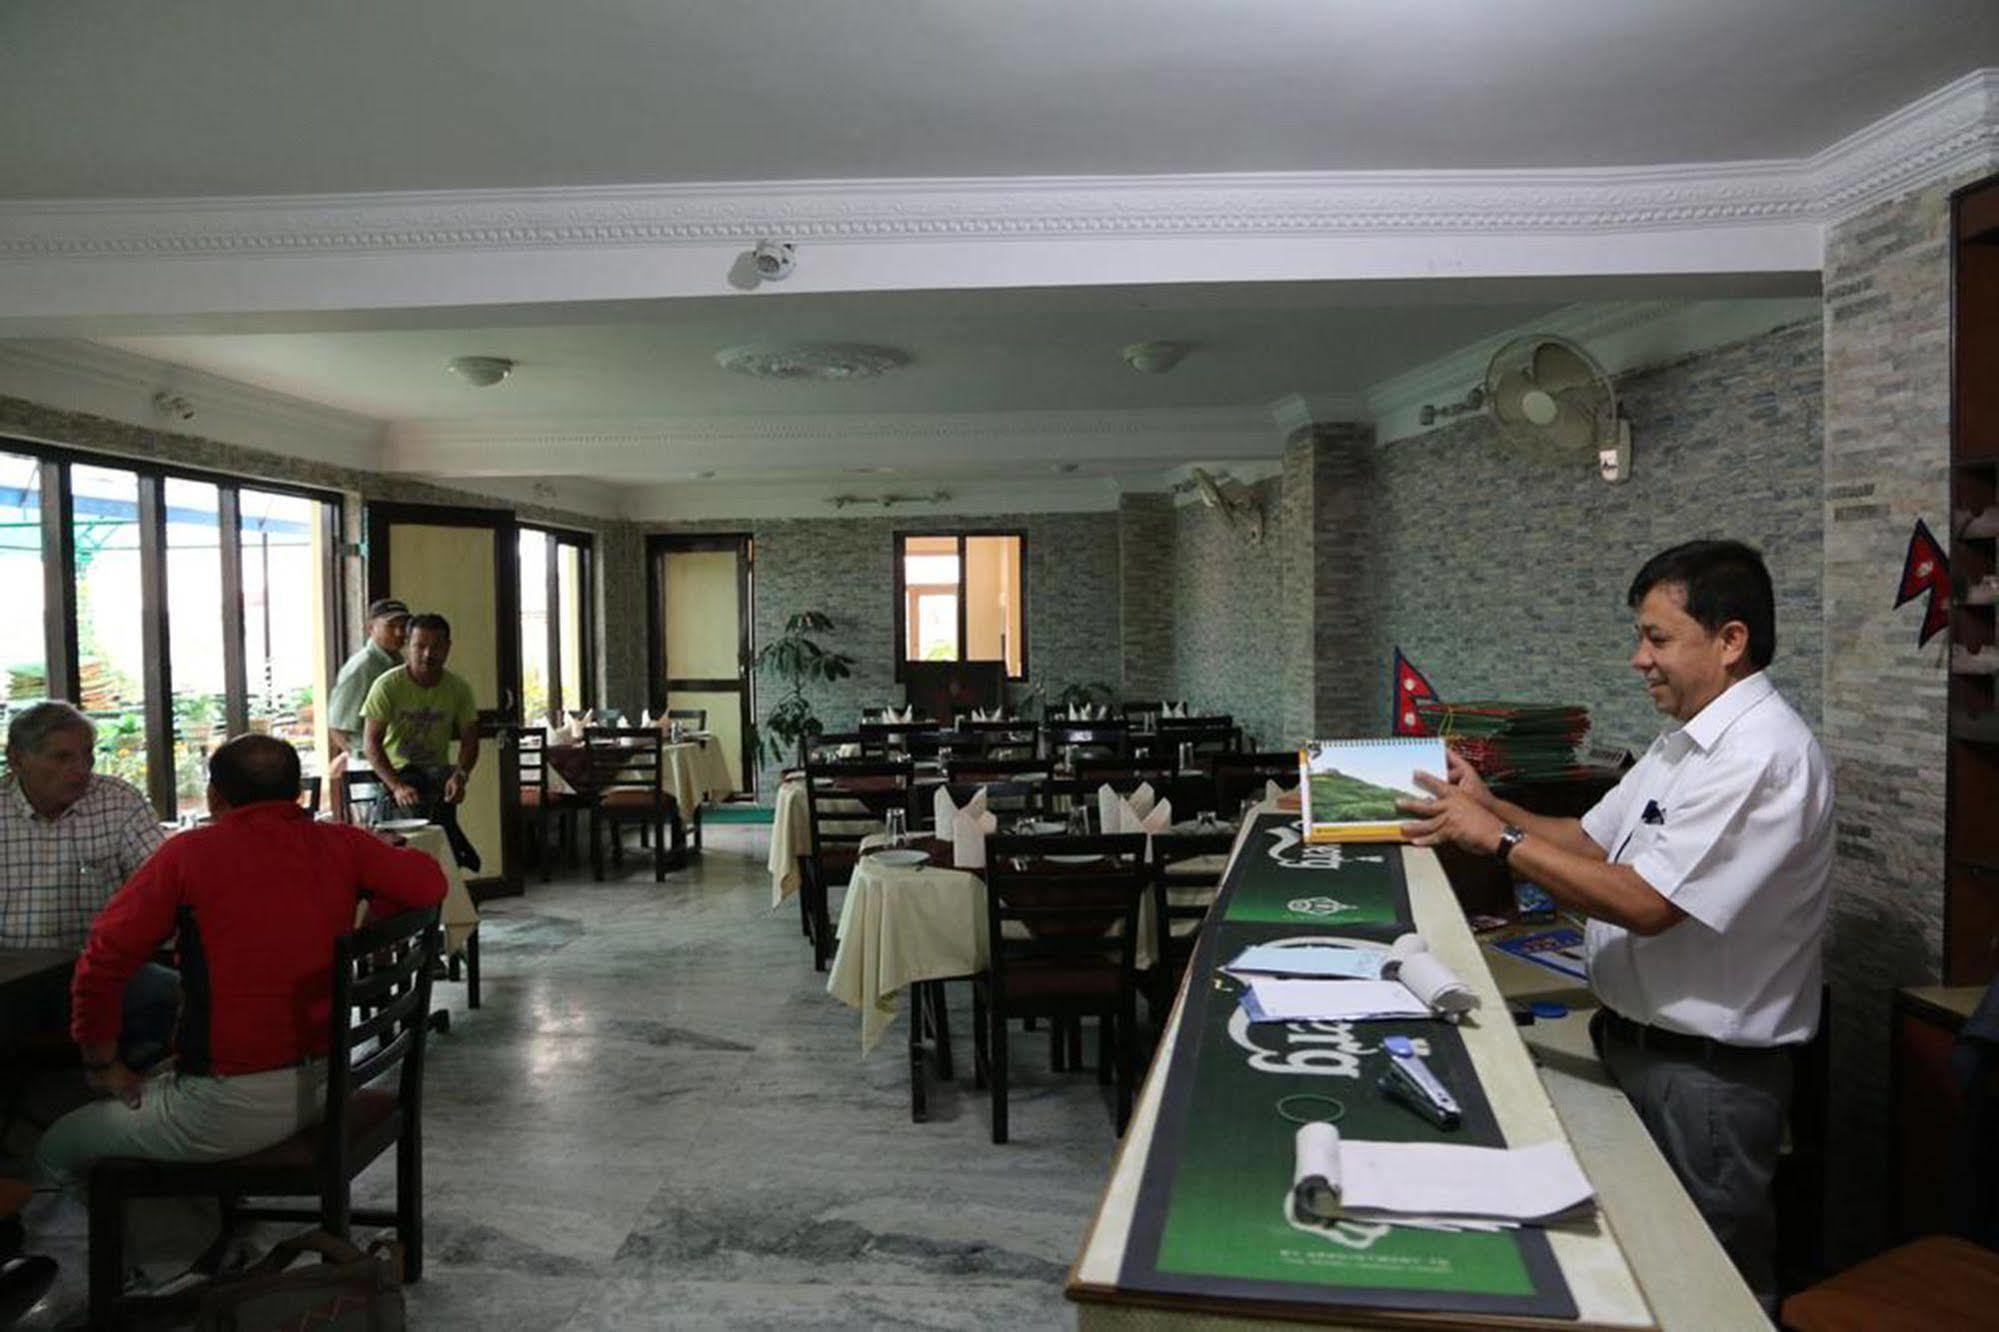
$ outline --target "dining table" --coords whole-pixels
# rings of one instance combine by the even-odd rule
[[[704,802],[725,800],[735,789],[720,742],[712,733],[699,732],[687,734],[681,741],[664,741],[661,746],[660,788],[675,799],[683,823],[691,825]],[[559,794],[594,794],[614,782],[619,768],[614,747],[602,746],[593,752],[583,741],[565,740],[544,747],[550,791]]]
[[[917,838],[912,847],[929,853],[930,861],[917,867],[889,864],[873,852],[884,848],[881,834],[865,838],[841,908],[836,951],[827,978],[827,993],[860,1012],[862,1055],[872,1053],[899,1013],[904,992],[917,983],[978,975],[988,968],[990,955],[985,882],[979,870],[955,868],[951,844],[931,838]],[[1136,958],[1141,971],[1154,965],[1155,913],[1153,895],[1149,891],[1141,900]],[[1213,900],[1213,888],[1171,889],[1168,902],[1175,906],[1203,905]],[[1163,831],[1159,836],[1235,830],[1229,825],[1205,826],[1191,822]],[[1177,868],[1183,872],[1203,868],[1202,861],[1187,861]],[[1193,930],[1197,920],[1176,921],[1176,929]],[[1217,857],[1209,867],[1219,873],[1224,861]]]

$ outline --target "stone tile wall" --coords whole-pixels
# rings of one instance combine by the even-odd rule
[[[646,525],[645,532],[748,531],[756,542],[754,635],[761,645],[779,636],[789,615],[806,609],[825,611],[838,626],[825,643],[856,658],[851,679],[812,691],[815,710],[830,729],[851,729],[862,707],[902,700],[893,675],[893,536],[898,531],[993,529],[1024,531],[1027,538],[1027,636],[1029,684],[1054,693],[1071,684],[1102,683],[1115,690],[1122,675],[1119,524],[1114,513],[968,515],[943,524],[906,517],[805,519]],[[774,765],[765,763],[761,791],[774,789]],[[772,681],[760,684],[767,696],[780,687]],[[643,637],[637,649],[643,663]]]
[[[1312,428],[1312,539],[1314,575],[1310,598],[1314,671],[1310,701],[1312,724],[1309,734],[1293,735],[1293,740],[1379,735],[1387,710],[1383,687],[1369,656],[1375,627],[1383,613],[1377,567],[1383,546],[1376,536],[1380,516],[1374,505],[1378,459],[1371,425],[1325,422]]]
[[[1856,1257],[1887,1239],[1880,1226],[1889,1183],[1888,1022],[1895,987],[1936,981],[1940,967],[1943,915],[1946,682],[1943,638],[1917,649],[1920,605],[1891,606],[1907,543],[1916,518],[1948,541],[1950,276],[1948,196],[1957,180],[1886,203],[1828,230],[1825,264],[1825,511],[1823,553],[1827,643],[1822,737],[1835,762],[1840,826],[1828,975],[1832,985],[1835,1105],[1831,1213],[1835,1252]]]
[[[1679,541],[1726,535],[1762,549],[1778,586],[1778,650],[1771,677],[1810,723],[1818,724],[1824,635],[1821,619],[1821,335],[1807,323],[1619,378],[1618,390],[1634,436],[1634,477],[1618,487],[1600,481],[1591,460],[1533,458],[1501,443],[1482,416],[1381,447],[1366,506],[1377,614],[1360,667],[1349,670],[1373,733],[1387,727],[1392,651],[1398,644],[1444,697],[1576,702],[1590,707],[1598,741],[1642,750],[1659,728],[1659,717],[1628,666],[1632,632],[1624,598],[1631,578],[1647,557]]]
[[[1269,518],[1270,529],[1261,545],[1253,544],[1218,512],[1195,503],[1175,508],[1171,591],[1174,628],[1172,678],[1164,694],[1193,703],[1201,712],[1230,714],[1259,747],[1280,744],[1287,735],[1283,720],[1284,676],[1277,663],[1278,646],[1285,631],[1279,523],[1282,481],[1274,476],[1253,487]]]
[[[343,467],[222,442],[195,435],[157,431],[86,413],[65,411],[0,394],[0,436],[12,434],[31,440],[137,459],[174,463],[250,478],[262,478],[340,491],[348,497],[343,520],[351,542],[360,530],[361,499],[512,509],[520,519],[592,533],[597,539],[600,562],[597,645],[605,697],[615,700],[633,692],[643,675],[627,675],[635,640],[642,662],[644,626],[621,612],[609,573],[623,564],[614,546],[632,541],[630,524],[564,510],[517,503],[396,475]],[[347,567],[346,642],[360,643],[365,585],[359,558],[352,558]]]
[[[1123,494],[1118,511],[1120,640],[1123,698],[1138,700],[1163,698],[1173,690],[1175,674],[1175,622],[1177,524],[1173,498],[1165,493]]]

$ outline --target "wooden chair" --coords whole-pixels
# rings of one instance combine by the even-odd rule
[[[225,1161],[198,1163],[112,1158],[97,1161],[88,1174],[90,1326],[115,1327],[127,1308],[142,1302],[123,1298],[125,1205],[129,1199],[171,1196],[213,1197],[224,1201],[225,1234],[236,1219],[306,1220],[344,1239],[353,1225],[393,1226],[404,1251],[404,1282],[418,1281],[423,1267],[421,1111],[425,1042],[432,970],[439,948],[436,908],[407,912],[356,930],[335,942],[324,1117],[321,1122],[259,1152]],[[353,1209],[351,1182],[393,1143],[396,1151],[396,1202],[393,1210]],[[315,1208],[231,1207],[229,1199],[316,1197]],[[393,1090],[370,1086],[394,1074]]]
[[[1047,1017],[1056,1032],[1091,1015],[1100,1021],[1099,1077],[1114,1073],[1114,1120],[1120,1136],[1129,1118],[1133,1094],[1136,1021],[1136,943],[1141,903],[1151,879],[1143,835],[1103,837],[991,837],[986,844],[987,922],[990,970],[976,982],[974,1026],[982,1047],[975,1056],[987,1070],[992,1100],[992,1141],[1003,1144],[1008,1139],[1008,1020]],[[1050,855],[1094,855],[1102,858],[1088,865],[1054,864],[1044,858]]]
[[[946,791],[954,804],[961,808],[981,790],[986,791],[988,811],[994,814],[1002,826],[1026,820],[1039,820],[1047,817],[1044,786],[1039,782],[971,780],[963,783],[954,782],[943,785],[913,785],[908,795],[909,825],[913,832],[920,828],[928,829],[940,839],[950,840],[951,830],[935,828],[935,793],[940,789]]]
[[[1235,838],[1235,833],[1222,831],[1152,837],[1152,889],[1154,910],[1153,966],[1147,991],[1153,1030],[1163,1030],[1166,1018],[1223,875]]]
[[[1236,753],[1242,750],[1242,732],[1228,715],[1192,718],[1160,718],[1154,740],[1155,751],[1162,761],[1177,761],[1180,744],[1191,744],[1197,760],[1222,753]]]
[[[1209,765],[1213,776],[1216,811],[1233,818],[1249,796],[1262,797],[1267,782],[1274,781],[1282,788],[1291,789],[1297,786],[1300,778],[1299,757],[1296,751],[1217,753],[1210,758]]]
[[[377,810],[383,801],[393,801],[380,776],[356,756],[351,756],[347,769],[341,780],[337,814],[341,822],[357,822],[357,806],[366,806],[368,810]]]
[[[323,782],[319,775],[301,777],[300,805],[315,817],[321,812],[323,796]]]
[[[801,766],[814,763],[828,763],[859,760],[862,755],[862,737],[858,731],[848,732],[825,732],[813,737],[803,745],[804,752],[801,758]]]
[[[519,734],[519,770],[520,798],[523,815],[533,821],[534,837],[543,883],[551,880],[559,843],[569,849],[573,864],[580,840],[578,824],[581,816],[593,804],[590,798],[574,791],[552,790],[546,751],[546,734],[538,728],[528,727]]]
[[[663,881],[667,872],[686,866],[686,830],[675,797],[663,790],[663,734],[655,727],[622,728],[589,727],[585,739],[598,789],[590,808],[590,839],[593,876],[600,881],[605,877],[601,830],[609,827],[613,864],[623,864],[622,826],[635,823],[648,833],[656,883]]]
[[[954,754],[944,762],[944,773],[951,783],[1000,781],[1005,782],[1046,781],[1054,776],[1051,760],[1030,757],[1022,758],[992,758],[980,753]]]
[[[1108,785],[1121,795],[1129,797],[1142,784],[1151,786],[1155,797],[1172,801],[1175,820],[1195,815],[1212,807],[1212,784],[1206,777],[1198,775],[1168,775],[1147,767],[1092,766],[1089,776],[1058,777],[1048,784],[1050,809],[1065,809],[1079,799],[1094,811],[1100,786]]]
[[[880,829],[888,809],[908,809],[912,771],[908,764],[861,761],[808,764],[805,769],[811,874],[802,876],[800,892],[808,895],[806,908],[811,916],[815,969],[824,970],[836,946],[829,905],[830,891],[849,883],[865,836]]]
[[[864,721],[858,726],[863,759],[881,761],[896,753],[914,756],[917,750],[925,749],[934,757],[941,743],[941,724],[934,721],[898,722]]]
[[[1051,719],[1044,724],[1051,753],[1059,754],[1070,753],[1076,758],[1126,758],[1130,751],[1130,725],[1123,718],[1114,719],[1086,720]]]

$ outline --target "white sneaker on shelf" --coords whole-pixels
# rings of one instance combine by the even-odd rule
[[[1990,538],[1999,537],[1999,505],[1988,505],[1983,511],[1970,517],[1960,530],[1960,536],[1975,538]]]

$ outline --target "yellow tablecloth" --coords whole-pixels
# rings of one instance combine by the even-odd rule
[[[785,898],[796,892],[799,886],[797,857],[807,853],[810,847],[810,833],[806,792],[802,778],[794,777],[782,781],[776,795],[767,865],[771,879],[773,909],[781,906]]]
[[[989,954],[984,881],[975,873],[933,864],[913,869],[883,865],[876,857],[862,855],[847,889],[838,927],[839,944],[830,968],[827,992],[862,1013],[862,1054],[874,1049],[896,1015],[900,993],[911,983],[976,974],[987,969]],[[1136,961],[1140,970],[1153,966],[1155,928],[1152,895],[1149,890],[1141,901]],[[1174,891],[1175,904],[1211,896]]]
[[[691,824],[699,807],[708,799],[724,800],[733,789],[720,741],[710,738],[705,741],[695,740],[662,745],[662,788],[676,798],[683,822]]]

